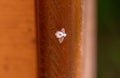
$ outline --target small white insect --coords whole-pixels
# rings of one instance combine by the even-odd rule
[[[64,39],[67,35],[65,32],[65,29],[63,27],[61,30],[56,32],[55,35],[57,39],[58,37],[58,41],[61,43],[62,43]]]

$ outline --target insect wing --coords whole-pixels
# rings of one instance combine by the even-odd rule
[[[65,33],[65,29],[63,28],[62,27],[61,32]]]
[[[64,39],[64,37],[58,39],[59,43],[62,43]]]

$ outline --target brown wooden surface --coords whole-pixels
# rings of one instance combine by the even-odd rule
[[[81,23],[81,7],[80,0],[36,0],[36,11],[37,23],[38,49],[38,58],[39,78],[81,78],[80,75],[81,66],[80,61],[81,63],[80,46],[80,41]],[[67,35],[62,44],[59,43],[54,34],[56,34],[54,33],[62,28],[65,28]]]
[[[36,65],[37,67],[36,56],[36,46],[35,42],[36,38],[35,33],[35,19],[34,4],[34,0],[0,0],[0,78],[37,78],[37,70]]]

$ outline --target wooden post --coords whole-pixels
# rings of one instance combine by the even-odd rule
[[[81,46],[81,8],[81,4],[80,0],[36,0],[36,15],[37,27],[38,51],[38,67],[39,71],[38,72],[39,78],[82,78],[80,77],[81,71],[81,54],[80,50]],[[62,43],[59,43],[58,39],[55,36],[55,32],[60,30],[63,28],[64,28],[66,32],[67,35]]]

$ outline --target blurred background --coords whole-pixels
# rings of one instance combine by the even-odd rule
[[[120,78],[120,0],[98,0],[98,78]]]

